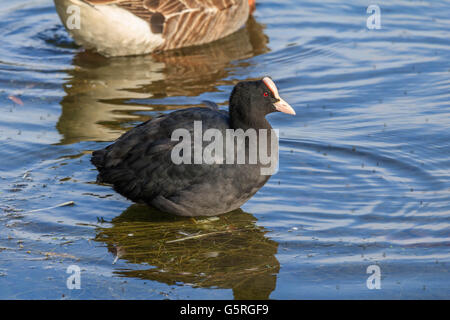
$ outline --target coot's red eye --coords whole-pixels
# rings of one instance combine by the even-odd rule
[[[268,97],[268,93],[266,92],[265,91],[263,95],[265,96],[263,97]]]

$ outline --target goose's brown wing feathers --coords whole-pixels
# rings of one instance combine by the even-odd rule
[[[158,49],[162,50],[172,49],[186,46],[197,45],[213,41],[226,36],[236,31],[244,24],[248,17],[249,11],[248,0],[82,0],[88,3],[95,5],[105,5],[114,4],[130,12],[144,20],[148,23],[153,33],[162,35],[165,40],[164,44]]]

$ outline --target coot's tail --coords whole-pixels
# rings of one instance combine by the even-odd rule
[[[113,186],[114,190],[115,190],[132,201],[139,202],[142,189],[142,185],[140,181],[130,169],[122,166],[111,166],[111,160],[108,155],[110,150],[108,148],[99,150],[93,152],[91,159],[92,164],[96,166],[99,172],[97,179],[97,183],[105,184]]]
[[[98,169],[99,173],[97,177],[97,183],[102,183],[106,182],[102,178],[102,172],[105,167],[106,157],[107,152],[106,148],[101,150],[93,151],[91,159],[91,163]]]
[[[99,170],[103,168],[104,168],[105,160],[105,158],[107,151],[104,149],[92,152],[91,163],[96,166]]]

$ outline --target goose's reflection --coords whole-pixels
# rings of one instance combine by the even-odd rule
[[[240,210],[215,218],[202,218],[195,220],[171,216],[143,205],[133,205],[113,220],[111,228],[99,228],[95,240],[106,244],[109,251],[121,259],[134,264],[142,264],[142,269],[136,270],[117,269],[116,273],[122,276],[139,278],[156,281],[170,285],[189,284],[196,287],[209,288],[232,289],[235,299],[268,299],[275,287],[280,265],[275,256],[279,245],[265,236],[267,231],[255,224],[257,218]]]
[[[268,40],[263,31],[263,27],[251,18],[243,29],[226,38],[204,46],[184,49],[145,56],[113,58],[108,59],[94,53],[82,52],[76,55],[73,62],[74,68],[68,71],[68,80],[64,86],[66,94],[61,103],[63,110],[56,127],[62,136],[61,144],[68,144],[87,140],[96,141],[112,141],[123,133],[122,123],[132,121],[144,121],[149,118],[137,112],[143,110],[163,111],[172,108],[168,106],[148,105],[129,102],[141,99],[154,99],[179,96],[196,96],[206,92],[216,91],[219,85],[232,84],[230,80],[225,80],[234,70],[247,64],[246,59],[266,52]]]

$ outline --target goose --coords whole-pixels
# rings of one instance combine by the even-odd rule
[[[255,7],[255,0],[54,0],[57,12],[63,24],[77,44],[87,49],[93,50],[107,57],[119,56],[140,55],[208,43],[230,35],[242,27]]]

